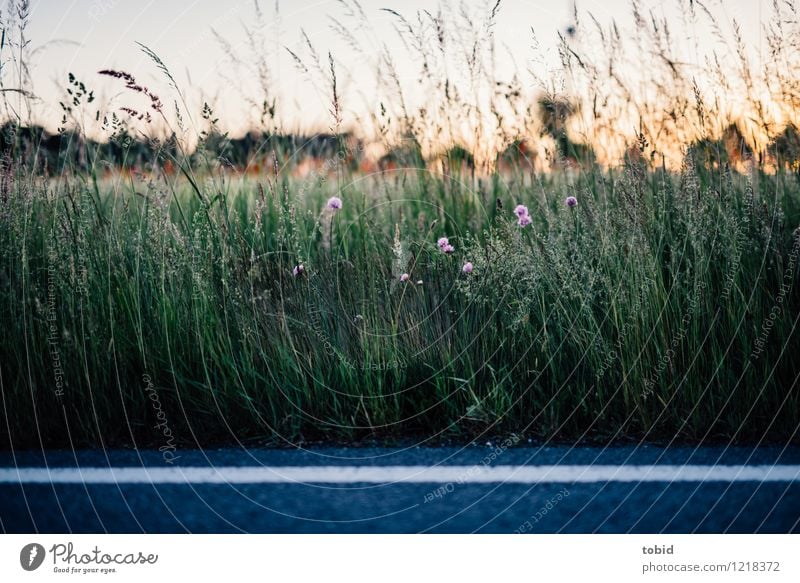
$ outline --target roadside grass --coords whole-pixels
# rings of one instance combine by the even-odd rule
[[[408,437],[468,439],[484,434],[514,433],[539,439],[793,440],[800,420],[797,265],[800,186],[797,174],[753,175],[698,169],[688,161],[681,174],[647,170],[633,163],[614,171],[588,169],[569,180],[561,173],[537,177],[501,176],[464,183],[418,170],[320,180],[275,176],[237,180],[219,173],[200,174],[196,189],[177,177],[93,180],[81,175],[49,181],[18,168],[0,205],[0,322],[7,339],[0,343],[4,446],[160,445],[162,420],[179,443],[215,443],[247,438],[274,441],[388,439]],[[521,229],[512,210],[519,203],[528,207],[532,224]],[[158,389],[159,413],[153,408],[145,377]],[[325,210],[330,196],[342,198],[341,210]],[[449,255],[436,246],[446,236],[455,250]],[[574,209],[564,204],[567,195],[578,198]],[[473,263],[473,273],[461,272],[466,261]]]

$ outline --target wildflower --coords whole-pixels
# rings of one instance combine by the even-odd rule
[[[521,228],[531,224],[532,220],[530,217],[528,209],[526,206],[520,204],[515,207],[514,212],[518,219],[518,224]]]
[[[463,266],[461,271],[465,274],[471,274],[473,271],[473,264],[470,262],[466,262]]]
[[[422,285],[423,284],[423,280],[419,279],[421,280],[417,280],[416,284],[418,285]]]
[[[410,277],[408,273],[403,273],[399,278],[401,282],[406,282],[408,281]]]
[[[449,239],[446,237],[442,237],[437,240],[437,245],[441,251],[447,254],[451,254],[455,251],[454,247],[449,243]]]
[[[337,211],[342,208],[342,200],[338,197],[331,197],[327,202],[326,206],[328,210]]]
[[[573,196],[568,196],[565,200],[565,204],[569,207],[571,208],[577,206],[578,202],[577,198]]]
[[[303,264],[297,264],[292,271],[293,277],[297,277],[302,274],[305,270]]]

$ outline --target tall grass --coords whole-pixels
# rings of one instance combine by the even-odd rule
[[[197,196],[187,185],[170,192],[162,182],[101,183],[98,189],[80,180],[51,182],[19,172],[0,205],[0,316],[7,340],[0,344],[4,416],[13,444],[157,442],[143,376],[151,377],[178,439],[208,442],[232,438],[343,439],[366,436],[461,436],[506,431],[544,438],[789,438],[797,428],[797,268],[800,186],[795,175],[762,176],[755,191],[749,179],[730,173],[705,174],[688,163],[680,176],[629,165],[618,174],[585,173],[574,187],[544,176],[536,187],[510,192],[498,179],[483,195],[431,176],[357,177],[339,189],[327,182],[309,185],[277,176],[265,183],[245,181]],[[520,201],[529,207],[534,224],[520,229],[511,210]],[[447,236],[457,251],[445,255],[435,245],[439,236]],[[324,209],[327,196],[336,193],[344,204],[338,212]],[[576,194],[579,206],[566,207],[565,195]],[[467,259],[475,265],[471,275],[460,272]]]

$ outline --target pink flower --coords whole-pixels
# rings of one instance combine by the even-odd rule
[[[466,262],[463,266],[461,271],[465,274],[471,274],[473,271],[473,264],[470,262]]]
[[[528,209],[526,206],[520,204],[515,207],[514,212],[518,218],[518,224],[521,228],[531,224],[532,220],[530,217]]]
[[[453,253],[455,249],[449,242],[449,239],[446,237],[442,237],[437,240],[437,245],[442,252],[449,254]]]
[[[329,210],[336,211],[340,210],[342,207],[342,200],[338,197],[331,197],[327,202],[326,206]]]
[[[571,208],[577,206],[578,202],[577,198],[573,196],[570,196],[565,199],[565,204],[569,207]]]
[[[303,273],[305,272],[303,264],[297,264],[292,271],[293,277],[297,277]]]
[[[403,273],[399,278],[401,282],[407,282],[410,278],[409,274],[407,273]]]

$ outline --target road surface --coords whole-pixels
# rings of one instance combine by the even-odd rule
[[[751,448],[626,446],[622,447],[511,447],[500,441],[461,448],[392,448],[230,449],[176,451],[174,460],[157,451],[0,452],[0,529],[7,533],[216,533],[239,532],[278,533],[693,533],[800,533],[800,448],[772,447]]]

